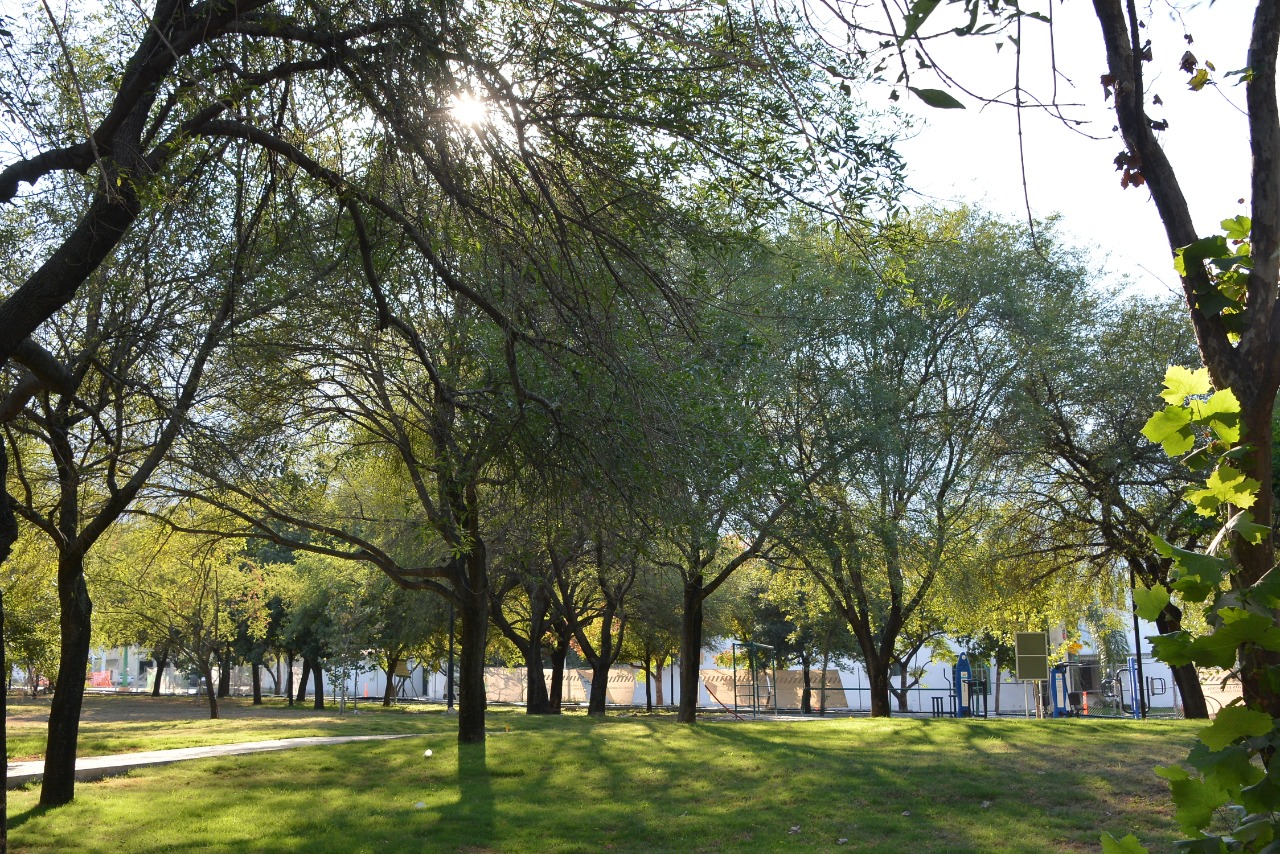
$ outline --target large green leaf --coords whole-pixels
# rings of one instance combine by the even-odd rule
[[[1241,738],[1264,735],[1271,731],[1273,724],[1271,716],[1263,712],[1250,709],[1242,705],[1224,707],[1219,711],[1210,725],[1198,733],[1199,738],[1211,751],[1220,751]]]
[[[1193,269],[1203,264],[1206,260],[1230,256],[1232,253],[1225,238],[1221,235],[1214,235],[1196,241],[1189,245],[1175,250],[1174,266],[1179,275],[1185,277],[1188,269]]]
[[[1175,818],[1186,833],[1193,834],[1208,825],[1216,809],[1229,801],[1229,794],[1214,782],[1194,778],[1181,766],[1156,766],[1155,773],[1168,781],[1177,807]]]
[[[1210,427],[1220,440],[1229,444],[1236,444],[1240,439],[1240,404],[1233,391],[1228,388],[1216,392],[1206,400],[1196,400],[1191,403],[1191,420],[1196,423]]]
[[[1244,788],[1240,793],[1240,802],[1249,812],[1258,813],[1280,811],[1280,786],[1268,775],[1255,784]]]
[[[1165,390],[1161,394],[1162,398],[1170,405],[1181,406],[1188,396],[1204,395],[1210,392],[1212,388],[1207,368],[1201,368],[1194,371],[1179,365],[1169,365],[1166,370],[1164,381]]]
[[[1164,586],[1157,584],[1154,588],[1134,587],[1133,596],[1138,616],[1147,621],[1154,621],[1170,600],[1170,593]]]
[[[1248,216],[1242,215],[1237,215],[1236,217],[1222,220],[1221,225],[1228,239],[1237,240],[1249,240],[1251,232],[1251,220]]]
[[[1228,463],[1222,462],[1207,479],[1203,489],[1189,489],[1184,497],[1196,507],[1196,512],[1202,515],[1211,516],[1217,513],[1222,504],[1229,504],[1242,508],[1251,507],[1257,500],[1257,492],[1262,486],[1257,480],[1247,477]]]
[[[1260,765],[1253,763],[1253,753],[1244,745],[1229,746],[1220,750],[1212,750],[1205,744],[1196,742],[1189,755],[1187,761],[1207,778],[1214,778],[1220,786],[1230,791],[1235,791],[1258,782],[1264,777],[1266,772]]]
[[[1189,427],[1191,420],[1191,411],[1181,406],[1170,406],[1153,414],[1141,430],[1143,436],[1154,443],[1161,444],[1166,454],[1171,457],[1179,456],[1191,449],[1194,444],[1194,436]]]
[[[1268,616],[1251,612],[1238,608],[1220,608],[1217,614],[1223,622],[1209,634],[1198,637],[1191,642],[1188,653],[1197,665],[1229,670],[1235,664],[1238,647],[1247,642],[1256,644],[1270,650],[1280,650],[1280,627],[1275,626]]]

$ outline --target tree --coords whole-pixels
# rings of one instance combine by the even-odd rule
[[[716,175],[715,190],[753,214],[787,198],[815,199],[815,182],[837,206],[857,210],[865,195],[898,168],[886,138],[861,135],[850,98],[834,96],[824,65],[853,78],[861,68],[815,44],[795,51],[789,22],[761,20],[751,8],[698,2],[677,12],[562,1],[536,9],[515,2],[479,7],[457,2],[298,3],[165,0],[150,12],[125,6],[94,7],[101,21],[33,16],[8,21],[4,102],[20,112],[5,143],[17,155],[0,172],[0,202],[14,202],[32,234],[47,224],[29,189],[41,181],[63,196],[75,225],[49,238],[0,305],[0,366],[16,358],[46,383],[58,385],[59,373],[29,336],[72,299],[145,214],[186,188],[239,165],[244,142],[283,175],[305,184],[309,206],[345,222],[353,239],[317,249],[334,255],[360,251],[372,296],[382,307],[380,259],[370,249],[369,235],[390,232],[436,276],[442,289],[474,306],[513,343],[543,340],[515,305],[489,299],[455,269],[423,212],[441,204],[501,246],[523,281],[547,289],[565,311],[576,311],[576,266],[566,262],[564,247],[582,245],[676,297],[648,252],[664,246],[663,231],[690,225],[689,211],[667,197],[666,188]],[[487,122],[469,123],[451,110],[459,99],[474,95],[488,103]],[[6,505],[0,507],[0,559],[6,556],[16,533]],[[106,33],[137,33],[132,42],[107,40]]]
[[[1140,434],[1143,426],[1161,403],[1156,384],[1168,364],[1183,364],[1195,358],[1191,329],[1175,304],[1136,300],[1117,306],[1104,303],[1063,319],[1059,339],[1029,376],[1024,391],[1030,405],[1022,417],[1024,425],[1011,445],[1011,458],[1026,474],[1026,506],[1052,533],[1058,553],[1075,553],[1107,575],[1120,560],[1144,588],[1159,586],[1171,594],[1154,619],[1160,634],[1182,631],[1182,611],[1177,601],[1175,561],[1153,550],[1151,536],[1160,536],[1190,551],[1213,537],[1211,527],[1187,505],[1183,495],[1195,483],[1189,471]],[[1188,718],[1209,717],[1197,669],[1189,662],[1171,667]]]
[[[1050,333],[1044,309],[1070,294],[1079,272],[1060,260],[1046,261],[1034,251],[1027,234],[968,210],[945,213],[920,212],[890,232],[888,247],[868,261],[858,261],[814,232],[804,235],[831,270],[808,268],[788,298],[813,333],[790,355],[789,458],[804,481],[804,495],[785,537],[791,557],[810,570],[849,621],[868,673],[872,715],[890,714],[890,667],[913,643],[900,649],[901,636],[916,615],[921,615],[943,570],[970,549],[990,520],[990,498],[998,489],[999,422],[1010,412],[1017,379],[1035,339]]]

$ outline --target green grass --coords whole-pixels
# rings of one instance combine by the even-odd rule
[[[309,703],[290,708],[281,700],[269,700],[259,708],[242,699],[221,700],[223,717],[215,721],[208,718],[207,707],[187,699],[116,696],[89,696],[81,723],[78,746],[79,756],[90,756],[290,737],[412,733],[420,730],[418,715],[443,710],[442,706],[395,707],[384,709],[372,702],[360,702],[357,714],[338,715],[334,706],[316,712]],[[36,711],[47,714],[48,703],[17,702],[11,701],[11,712],[29,713],[8,723],[8,755],[10,762],[43,758],[48,730],[45,719],[34,720]],[[157,719],[146,716],[154,709]]]
[[[1183,757],[1198,726],[1188,722],[858,719],[816,722],[675,724],[669,717],[536,718],[492,710],[487,746],[460,749],[453,738],[453,719],[438,713],[364,715],[354,720],[371,733],[396,721],[421,731],[422,738],[302,749],[272,754],[199,761],[137,771],[126,777],[78,786],[75,803],[47,813],[36,808],[37,790],[10,792],[11,843],[17,851],[154,852],[166,851],[447,852],[635,852],[758,851],[1009,852],[1097,851],[1100,832],[1133,833],[1156,850],[1165,850],[1178,836],[1165,786],[1151,768]],[[273,735],[297,734],[284,720]]]

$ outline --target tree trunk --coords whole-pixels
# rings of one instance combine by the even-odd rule
[[[153,660],[156,667],[155,672],[156,673],[151,692],[151,697],[159,697],[161,694],[161,688],[165,670],[168,665],[168,650],[165,648],[160,648],[153,651]]]
[[[866,663],[870,695],[870,713],[872,717],[887,717],[891,716],[890,687],[891,682],[887,664],[867,656]]]
[[[1183,665],[1171,666],[1172,674],[1178,691],[1182,698],[1185,717],[1189,719],[1208,719],[1209,713],[1205,696],[1195,666],[1189,663]],[[1181,610],[1170,601],[1157,617],[1155,622],[1160,635],[1181,630]]]
[[[59,555],[58,586],[61,631],[59,669],[49,716],[47,745],[40,805],[46,807],[59,806],[70,802],[74,796],[76,751],[90,645],[92,605],[83,574],[83,555],[73,553]]]
[[[395,690],[394,686],[395,672],[401,660],[400,654],[388,656],[388,665],[386,669],[386,681],[382,703],[382,707],[391,707],[395,694]]]
[[[286,657],[287,670],[285,678],[285,682],[284,693],[287,698],[287,703],[291,708],[295,702],[293,688],[294,680],[293,671],[294,655],[290,652]]]
[[[311,670],[314,682],[314,696],[313,709],[322,711],[325,707],[323,675],[323,670],[318,662],[313,661],[311,664]]]
[[[221,652],[218,657],[219,671],[217,690],[217,694],[218,698],[224,698],[230,696],[230,685],[231,663],[232,658],[230,650],[226,649]]]
[[[552,671],[549,698],[553,715],[562,713],[565,665],[569,649],[569,636],[566,628],[563,632],[557,632],[558,641],[551,654]]]
[[[526,670],[526,715],[545,715],[557,712],[553,707],[543,671],[542,648],[540,641],[531,638],[523,650]]]
[[[680,657],[680,694],[677,721],[683,723],[696,723],[702,648],[703,608],[704,603],[702,577],[698,575],[685,583],[683,593],[683,606]]]
[[[802,657],[801,661],[802,671],[802,689],[800,701],[800,709],[801,713],[806,715],[812,713],[811,698],[812,694],[811,677],[811,672],[806,660]]]
[[[664,704],[664,698],[662,680],[665,658],[665,654],[656,661],[654,669],[655,675],[654,679],[656,691],[656,704],[661,708]]]
[[[645,682],[646,712],[650,714],[653,710],[653,693],[652,688],[654,679],[653,672],[653,660],[651,655],[647,653],[644,660]]]
[[[252,705],[262,705],[262,685],[260,668],[262,666],[260,662],[252,661],[251,662]]]
[[[305,698],[307,690],[308,681],[311,670],[311,665],[309,659],[303,655],[302,661],[303,663],[302,671],[298,683],[298,687],[296,697],[296,703],[301,704]]]
[[[484,675],[488,622],[488,596],[485,590],[459,590],[459,609],[461,637],[458,710],[459,722],[458,741],[463,744],[482,743],[485,739],[485,716],[487,703]],[[481,557],[469,556],[468,561],[484,559],[481,546]]]
[[[219,709],[217,692],[213,690],[212,673],[212,665],[207,663],[202,667],[206,688],[206,695],[210,712],[210,719],[219,719]]]

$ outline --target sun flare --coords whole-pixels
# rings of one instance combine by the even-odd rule
[[[470,93],[462,93],[453,97],[449,112],[454,121],[467,126],[478,126],[488,121],[488,104],[483,100]]]

